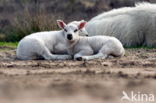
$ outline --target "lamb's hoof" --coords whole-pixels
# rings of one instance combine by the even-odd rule
[[[81,61],[84,59],[81,57],[77,57],[76,60]]]

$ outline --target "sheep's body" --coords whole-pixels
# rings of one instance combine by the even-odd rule
[[[50,32],[40,32],[29,35],[22,39],[19,43],[19,45],[18,45],[16,54],[18,59],[26,60],[39,59],[41,57],[48,60],[54,59],[52,60],[59,59],[69,59],[72,57],[68,55],[54,55],[55,53],[60,54],[67,54],[66,49],[65,43],[63,35],[63,31],[52,31]]]
[[[100,58],[100,59],[104,59],[111,55],[114,56],[119,57],[124,55],[125,51],[120,41],[114,37],[104,36],[100,36],[84,37],[80,36],[78,40],[73,43],[68,42],[68,44],[67,42],[69,49],[68,47],[68,52],[70,55],[74,55],[74,59],[90,60]]]
[[[95,17],[89,21],[85,27],[90,36],[99,35],[106,35],[113,36],[117,38],[121,41],[124,46],[129,46],[127,47],[134,46],[141,46],[156,47],[156,4],[142,3],[140,3],[135,6],[137,7],[126,7],[118,9],[115,9],[105,13],[103,13]]]

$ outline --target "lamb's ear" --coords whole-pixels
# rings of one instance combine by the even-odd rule
[[[83,20],[82,20],[80,24],[79,25],[79,29],[85,28],[84,27],[87,22]]]
[[[58,26],[62,29],[64,29],[64,28],[66,25],[63,20],[57,20],[57,22]]]

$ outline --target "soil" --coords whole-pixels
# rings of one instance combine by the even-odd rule
[[[138,97],[143,94],[147,94],[147,95],[151,94],[156,95],[156,49],[126,49],[126,55],[121,58],[113,58],[104,60],[82,61],[74,61],[70,60],[64,61],[31,60],[25,61],[16,60],[15,50],[11,48],[1,47],[0,50],[0,103],[135,103],[139,103],[141,102],[133,101],[121,100],[124,91],[130,96],[133,91]],[[141,103],[152,103],[149,101],[145,101],[146,97]]]

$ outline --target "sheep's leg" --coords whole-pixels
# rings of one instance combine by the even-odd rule
[[[72,56],[70,55],[52,55],[55,56],[55,60],[71,60],[72,58]]]
[[[104,45],[99,51],[100,52],[94,55],[88,56],[82,56],[82,60],[87,60],[100,59],[105,59],[109,56],[110,52],[111,54],[113,50],[114,49],[110,48],[109,43],[108,45]]]
[[[101,53],[99,53],[94,55],[88,56],[82,56],[82,60],[87,60],[100,59],[105,59],[109,56],[108,55]]]
[[[51,52],[46,48],[45,48],[42,55],[44,58],[44,59],[49,60],[65,60],[72,59],[72,56],[68,55],[57,55],[51,54]]]
[[[93,53],[92,49],[85,49],[87,50],[82,50],[76,54],[74,56],[74,60],[82,60],[83,58],[82,57],[86,55],[92,55]]]

